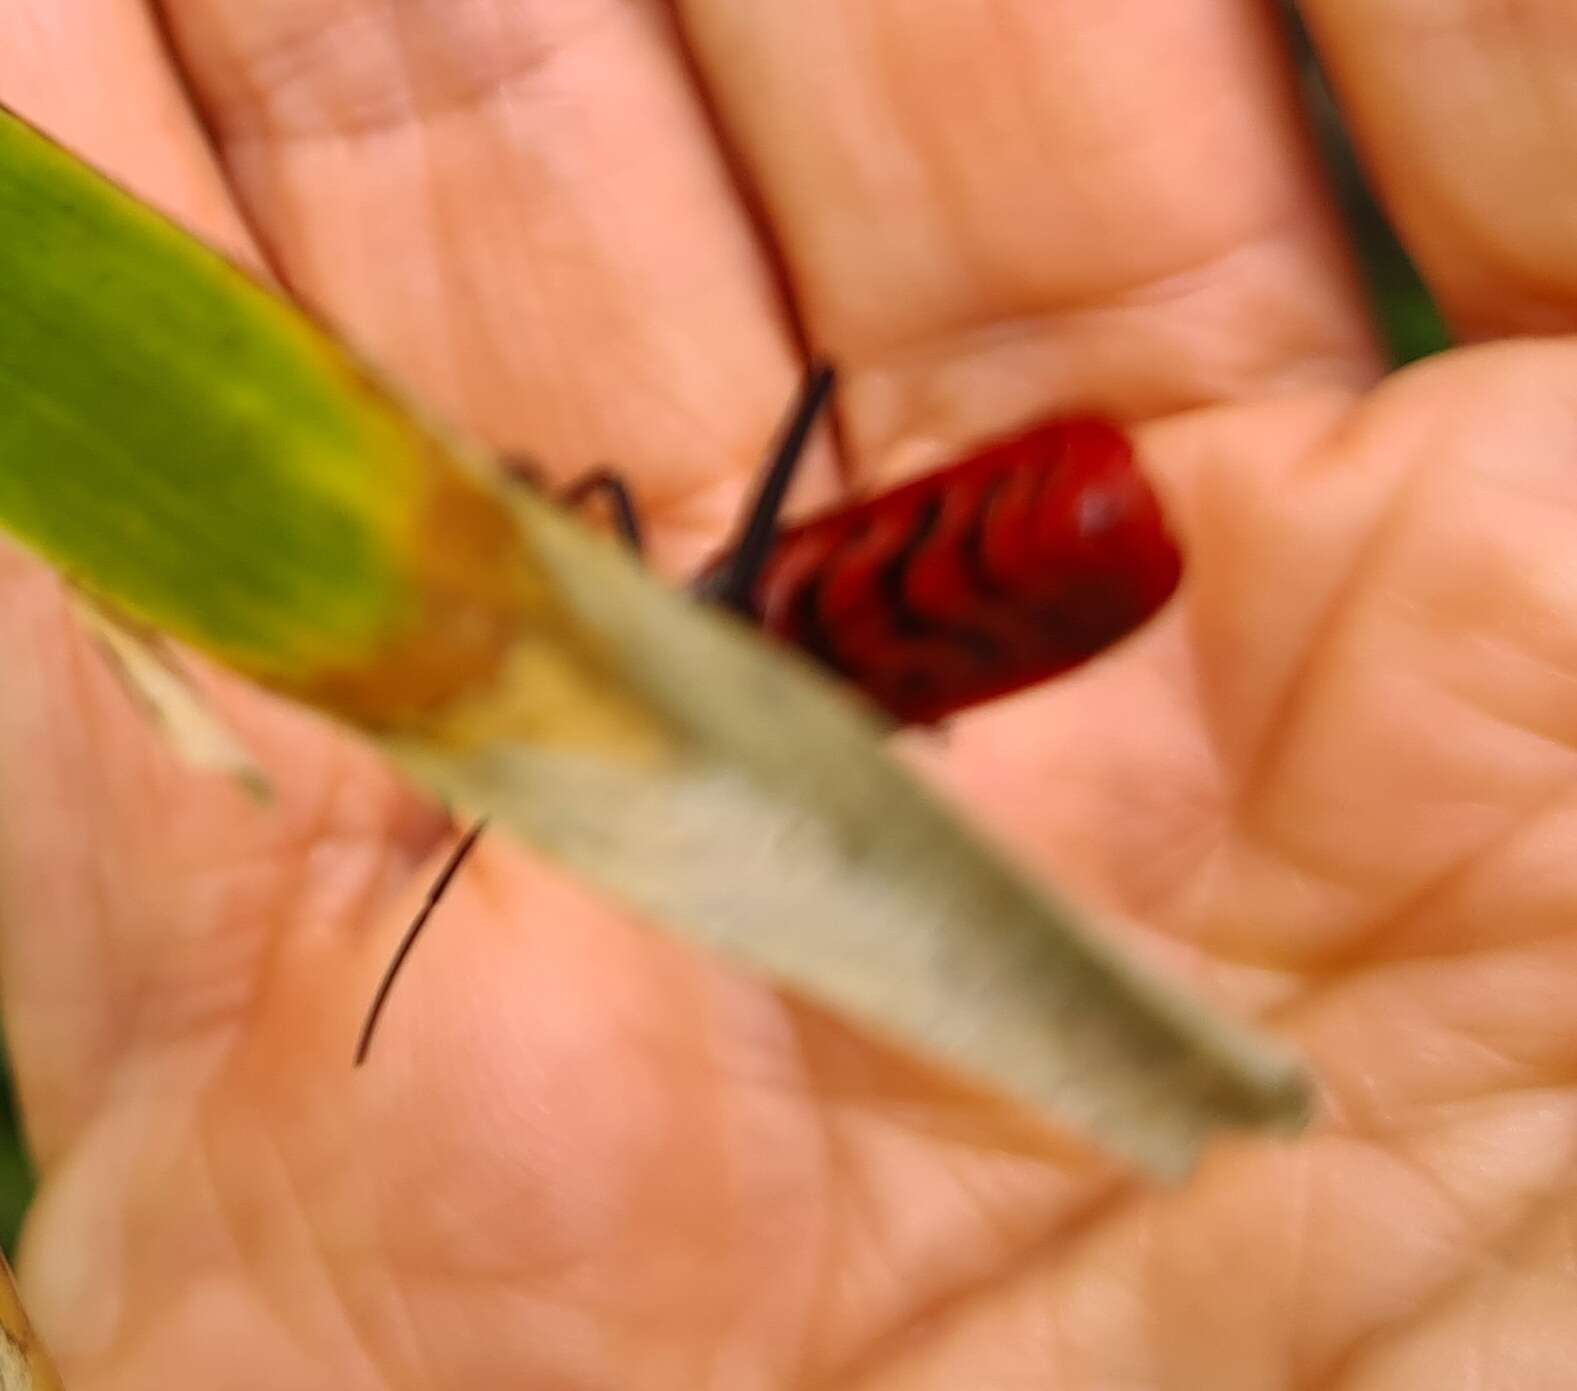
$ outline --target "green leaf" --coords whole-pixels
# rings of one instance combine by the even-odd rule
[[[10,115],[0,111],[0,275],[4,276],[0,350],[0,516],[7,528],[116,610],[197,645],[248,675],[369,725],[403,724],[497,671],[528,609],[546,626],[554,620],[496,489],[472,459],[425,427],[331,337],[253,279]],[[592,711],[606,703],[582,689]]]

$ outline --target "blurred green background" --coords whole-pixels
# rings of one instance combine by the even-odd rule
[[[1336,193],[1351,227],[1360,268],[1374,305],[1377,324],[1397,366],[1447,346],[1447,335],[1434,305],[1369,192],[1296,17],[1289,4],[1285,8],[1291,41],[1299,54],[1303,96]],[[32,1191],[32,1173],[19,1139],[8,1072],[0,1055],[0,1241],[8,1255],[14,1251],[17,1232]]]
[[[1373,197],[1342,125],[1329,89],[1314,58],[1307,36],[1291,2],[1282,5],[1290,39],[1299,59],[1300,94],[1324,162],[1332,191],[1344,214],[1381,338],[1387,347],[1394,365],[1400,366],[1449,346],[1447,331],[1433,301]]]

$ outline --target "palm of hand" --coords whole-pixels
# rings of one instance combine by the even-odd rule
[[[845,424],[856,457],[907,465],[901,440],[962,441],[1073,399],[1135,416],[1192,560],[1185,596],[1153,630],[1090,670],[909,750],[1028,859],[1136,923],[1135,938],[1228,1005],[1269,1016],[1306,1046],[1327,1089],[1325,1123],[1300,1145],[1225,1144],[1183,1192],[1150,1193],[815,1016],[622,920],[493,843],[460,881],[364,1075],[346,1065],[366,991],[443,850],[443,820],[356,748],[297,713],[227,686],[220,695],[281,790],[270,811],[174,766],[67,623],[54,581],[10,553],[3,559],[0,872],[7,1022],[44,1184],[24,1259],[34,1306],[75,1387],[223,1386],[1283,1386],[1401,1387],[1546,1385],[1571,1358],[1577,868],[1565,848],[1577,828],[1577,584],[1568,561],[1577,353],[1561,339],[1467,350],[1360,396],[1376,371],[1330,227],[1298,155],[1262,36],[1219,4],[1180,7],[1175,32],[1118,18],[1112,33],[1026,4],[884,30],[875,4],[856,43],[827,8],[693,4],[685,17],[731,138],[765,193],[812,336],[853,367]],[[369,348],[478,431],[555,461],[628,460],[676,562],[715,538],[795,374],[770,275],[660,21],[632,6],[532,19],[481,6],[172,3],[171,32],[224,156],[235,202],[197,138],[145,20],[34,0],[0,23],[0,95],[246,255],[242,205],[282,271]],[[1456,160],[1482,184],[1436,200],[1424,257],[1462,321],[1494,331],[1566,325],[1575,266],[1545,253],[1537,221],[1484,228],[1500,175],[1487,133]],[[1403,214],[1443,186],[1423,110],[1440,72],[1375,97],[1361,56],[1386,36],[1350,33],[1329,20],[1361,113],[1406,108],[1390,161]],[[1491,32],[1483,50],[1539,72],[1538,35]],[[1000,74],[975,105],[927,101],[973,71]],[[1235,172],[1203,200],[1190,181],[1214,166]],[[645,398],[609,400],[623,381],[655,383]],[[1075,146],[1077,181],[1045,162]]]

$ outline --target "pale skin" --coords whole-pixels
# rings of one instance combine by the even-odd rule
[[[273,807],[180,765],[114,684],[42,568],[8,548],[0,558],[0,898],[6,1027],[42,1188],[22,1252],[23,1289],[74,1390],[483,1387],[873,1391],[1243,1387],[1513,1391],[1568,1385],[1577,1359],[1577,294],[1577,12],[1552,0],[1313,0],[1305,6],[1381,195],[1466,345],[1386,382],[1335,218],[1300,136],[1283,59],[1256,3],[831,0],[742,5],[730,0],[168,0],[158,21],[136,0],[16,0],[0,9],[0,96],[210,238],[292,287],[412,391],[495,447],[528,451],[559,477],[616,460],[634,482],[664,570],[680,574],[720,538],[804,362],[792,328],[843,367],[839,457],[824,443],[799,505],[931,465],[990,433],[1078,405],[1130,420],[1191,559],[1185,591],[1157,625],[1091,669],[905,748],[979,827],[1119,921],[1125,938],[1220,1005],[1296,1040],[1320,1077],[1322,1119],[1300,1143],[1225,1142],[1185,1187],[1166,1192],[619,916],[498,837],[485,841],[418,951],[363,1073],[348,1058],[372,983],[455,835],[435,805],[314,718],[221,680],[216,697],[278,789]]]

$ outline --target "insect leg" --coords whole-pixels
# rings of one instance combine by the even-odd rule
[[[785,421],[780,438],[764,472],[757,493],[747,509],[737,542],[730,550],[726,568],[699,591],[698,595],[740,612],[748,612],[757,580],[771,552],[788,488],[803,457],[812,428],[829,397],[834,380],[834,371],[827,363],[815,363],[809,370],[795,406]]]
[[[609,505],[616,529],[628,545],[639,555],[643,549],[643,535],[638,513],[627,485],[619,475],[605,468],[598,468],[585,475],[560,493],[560,500],[572,507],[595,495],[601,494]]]
[[[605,499],[611,511],[615,528],[623,540],[639,555],[643,549],[643,536],[638,512],[628,486],[619,475],[606,468],[596,468],[556,493],[558,500],[568,506],[574,507],[599,494]],[[525,456],[505,455],[500,457],[500,463],[509,479],[544,492],[551,491],[540,467]]]
[[[455,847],[441,872],[430,888],[421,908],[408,927],[395,953],[385,970],[364,1020],[354,1056],[354,1065],[360,1067],[366,1059],[376,1027],[390,994],[395,980],[420,934],[449,886],[475,847],[486,824],[485,817],[474,824]]]

